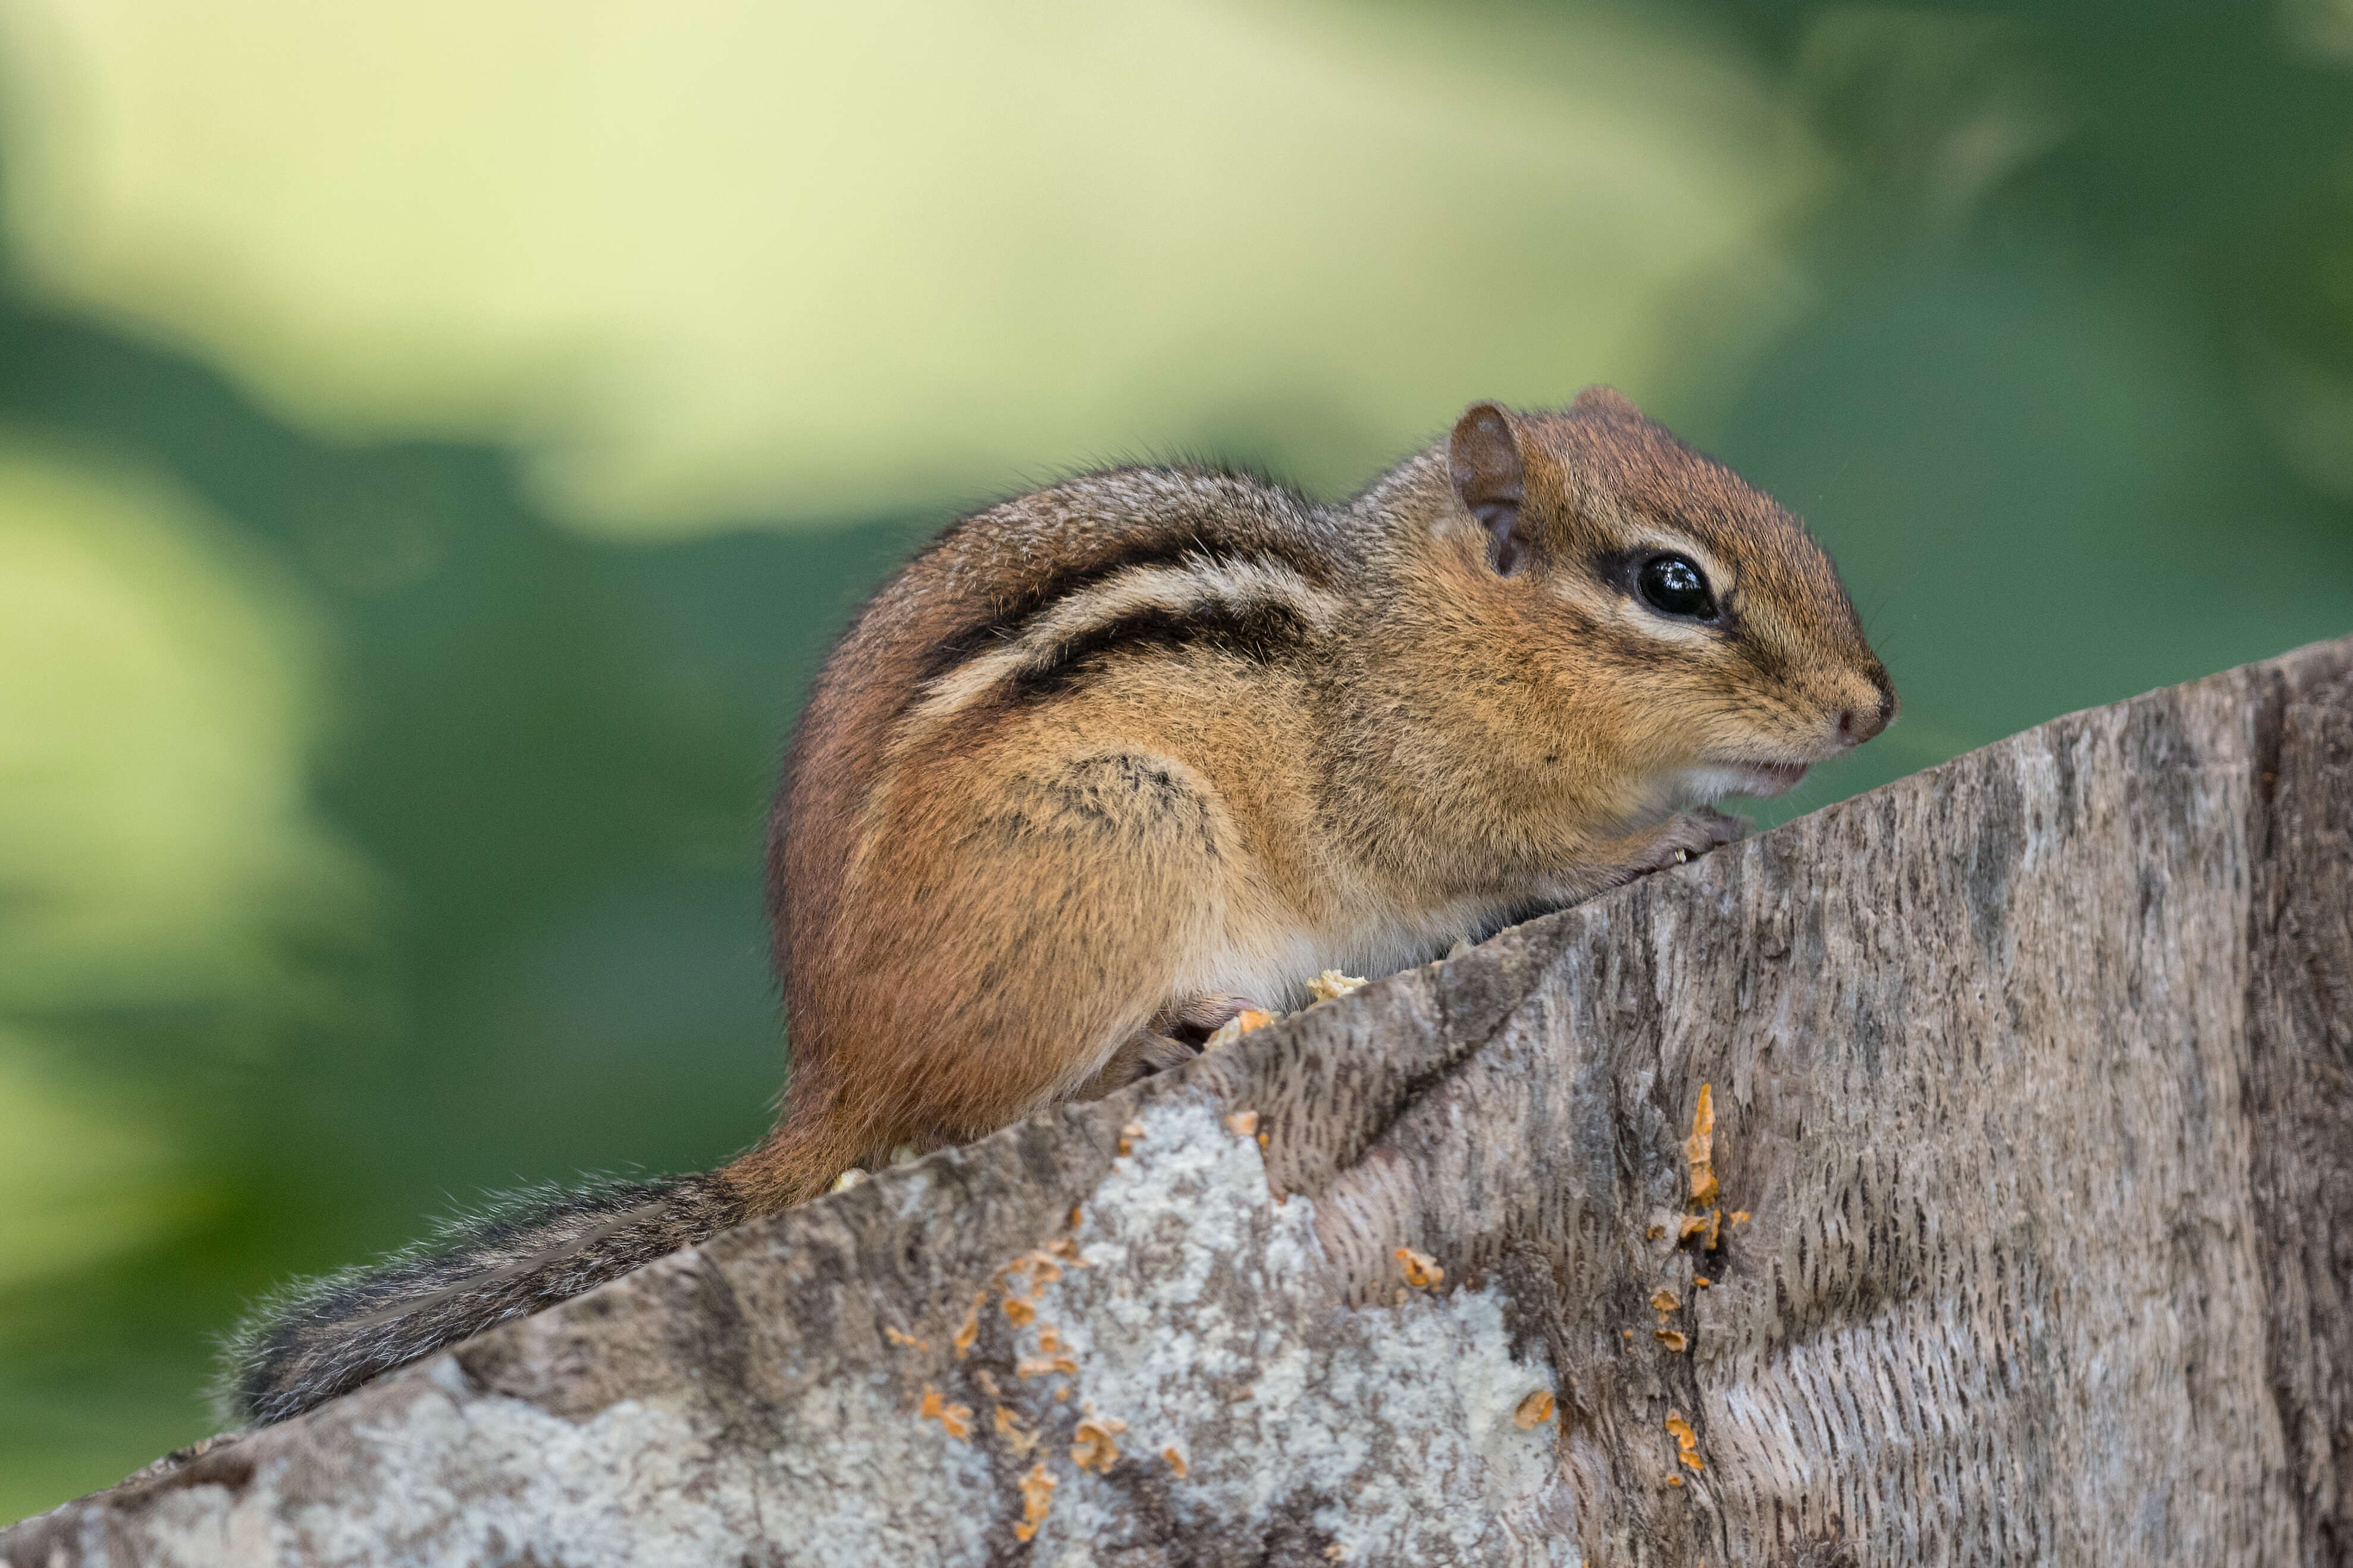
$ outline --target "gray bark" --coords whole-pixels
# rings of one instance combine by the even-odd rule
[[[2065,719],[1299,1016],[1127,1097],[1071,1108],[693,1249],[281,1426],[222,1444],[0,1535],[14,1568],[128,1563],[2324,1563],[2353,1558],[2353,641]],[[1703,1085],[1713,1086],[1715,1202],[1695,1205],[1687,1139]],[[1684,1216],[1713,1210],[1718,1229],[1679,1240]]]

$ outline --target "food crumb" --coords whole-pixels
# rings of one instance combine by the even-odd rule
[[[963,1405],[946,1403],[936,1389],[926,1384],[918,1414],[919,1419],[937,1419],[950,1436],[962,1440],[967,1440],[971,1430],[970,1420],[973,1413],[970,1407]]]
[[[1688,1342],[1685,1334],[1678,1331],[1662,1329],[1654,1331],[1654,1337],[1671,1351],[1679,1353],[1687,1350]]]
[[[1257,1111],[1251,1110],[1236,1113],[1226,1118],[1226,1123],[1230,1132],[1239,1137],[1252,1137],[1257,1133],[1259,1118]]]
[[[1664,1423],[1664,1429],[1676,1438],[1678,1448],[1678,1457],[1683,1464],[1694,1470],[1704,1469],[1704,1462],[1699,1456],[1695,1431],[1679,1411],[1670,1410]]]
[[[1696,1288],[1704,1289],[1711,1287],[1712,1281],[1708,1277],[1701,1275],[1694,1275],[1693,1282]]]
[[[1016,1327],[1026,1325],[1035,1319],[1036,1313],[1034,1304],[1023,1298],[1009,1294],[1005,1299],[1002,1305],[1002,1312]]]
[[[1680,1474],[1669,1476],[1666,1484],[1672,1488],[1681,1488],[1683,1484],[1683,1479]]]
[[[1018,1485],[1024,1502],[1024,1520],[1013,1526],[1017,1538],[1025,1542],[1033,1538],[1050,1511],[1052,1493],[1058,1484],[1041,1459],[1023,1476]]]
[[[1556,1406],[1555,1396],[1547,1391],[1539,1388],[1526,1395],[1516,1407],[1514,1416],[1515,1426],[1522,1430],[1530,1430],[1550,1418]]]
[[[1114,1418],[1098,1416],[1081,1421],[1075,1431],[1075,1441],[1071,1450],[1073,1462],[1082,1470],[1091,1468],[1105,1474],[1119,1458],[1114,1437],[1126,1430],[1124,1422]]]
[[[1430,1256],[1409,1247],[1400,1247],[1395,1249],[1394,1255],[1403,1267],[1408,1286],[1417,1289],[1433,1289],[1441,1283],[1444,1278],[1444,1271]]]
[[[994,1426],[997,1434],[1005,1438],[1018,1457],[1026,1457],[1035,1448],[1039,1439],[1039,1435],[1024,1427],[1018,1414],[1006,1405],[998,1405],[994,1408]]]
[[[1348,976],[1336,970],[1325,970],[1308,984],[1316,1002],[1326,1002],[1338,999],[1368,984],[1366,978]]]
[[[1661,1311],[1673,1311],[1681,1306],[1679,1299],[1672,1289],[1663,1287],[1653,1292],[1649,1304],[1655,1310]]]
[[[1162,1457],[1174,1472],[1177,1479],[1185,1479],[1189,1471],[1186,1458],[1176,1447],[1171,1446],[1162,1450]]]
[[[1664,1226],[1657,1224],[1651,1224],[1645,1230],[1645,1240],[1655,1240],[1661,1238],[1664,1233]]]
[[[1719,1190],[1719,1184],[1712,1167],[1713,1142],[1715,1117],[1712,1101],[1712,1085],[1704,1083],[1699,1092],[1694,1116],[1692,1131],[1683,1147],[1689,1168],[1690,1201],[1695,1204],[1707,1204],[1715,1199]]]
[[[987,1292],[984,1289],[976,1295],[967,1315],[952,1338],[955,1356],[960,1360],[971,1350],[979,1334],[979,1314],[987,1299]]]
[[[1245,1008],[1211,1033],[1204,1042],[1203,1052],[1229,1046],[1248,1033],[1265,1026],[1276,1020],[1277,1016],[1261,1010]]]

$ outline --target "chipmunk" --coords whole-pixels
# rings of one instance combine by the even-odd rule
[[[1127,468],[1080,476],[953,523],[870,601],[823,668],[795,732],[773,821],[767,864],[792,1068],[775,1131],[716,1172],[554,1195],[543,1192],[375,1268],[321,1280],[264,1310],[232,1352],[234,1412],[255,1424],[279,1420],[500,1321],[539,1310],[723,1229],[818,1196],[852,1167],[985,1135],[1060,1100],[1099,1096],[1191,1058],[1208,1034],[1244,1007],[1297,1007],[1322,970],[1384,974],[1736,838],[1745,826],[1706,807],[1722,795],[1769,795],[1888,725],[1897,699],[1829,558],[1795,517],[1601,387],[1560,412],[1520,414],[1477,403],[1442,440],[1332,507],[1251,477],[1202,468]]]

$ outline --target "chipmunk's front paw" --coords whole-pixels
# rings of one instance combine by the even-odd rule
[[[1092,1079],[1072,1097],[1081,1100],[1098,1100],[1128,1085],[1193,1060],[1201,1054],[1208,1041],[1227,1023],[1250,1012],[1265,1010],[1249,997],[1227,994],[1204,994],[1183,998],[1164,1007],[1145,1028],[1125,1041]]]
[[[1705,808],[1681,814],[1660,826],[1656,839],[1636,874],[1662,869],[1686,862],[1716,847],[1737,842],[1746,837],[1753,826],[1747,819]]]
[[[1176,1001],[1157,1014],[1149,1027],[1154,1031],[1200,1049],[1223,1026],[1249,1012],[1268,1013],[1263,1005],[1249,997],[1233,994],[1199,994]]]

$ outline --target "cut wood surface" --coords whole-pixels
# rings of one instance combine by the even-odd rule
[[[2064,719],[1295,1017],[1128,1096],[1053,1113],[689,1251],[279,1426],[225,1442],[0,1535],[12,1568],[109,1563],[977,1564],[984,1563],[2339,1563],[2353,1547],[2353,641]]]

